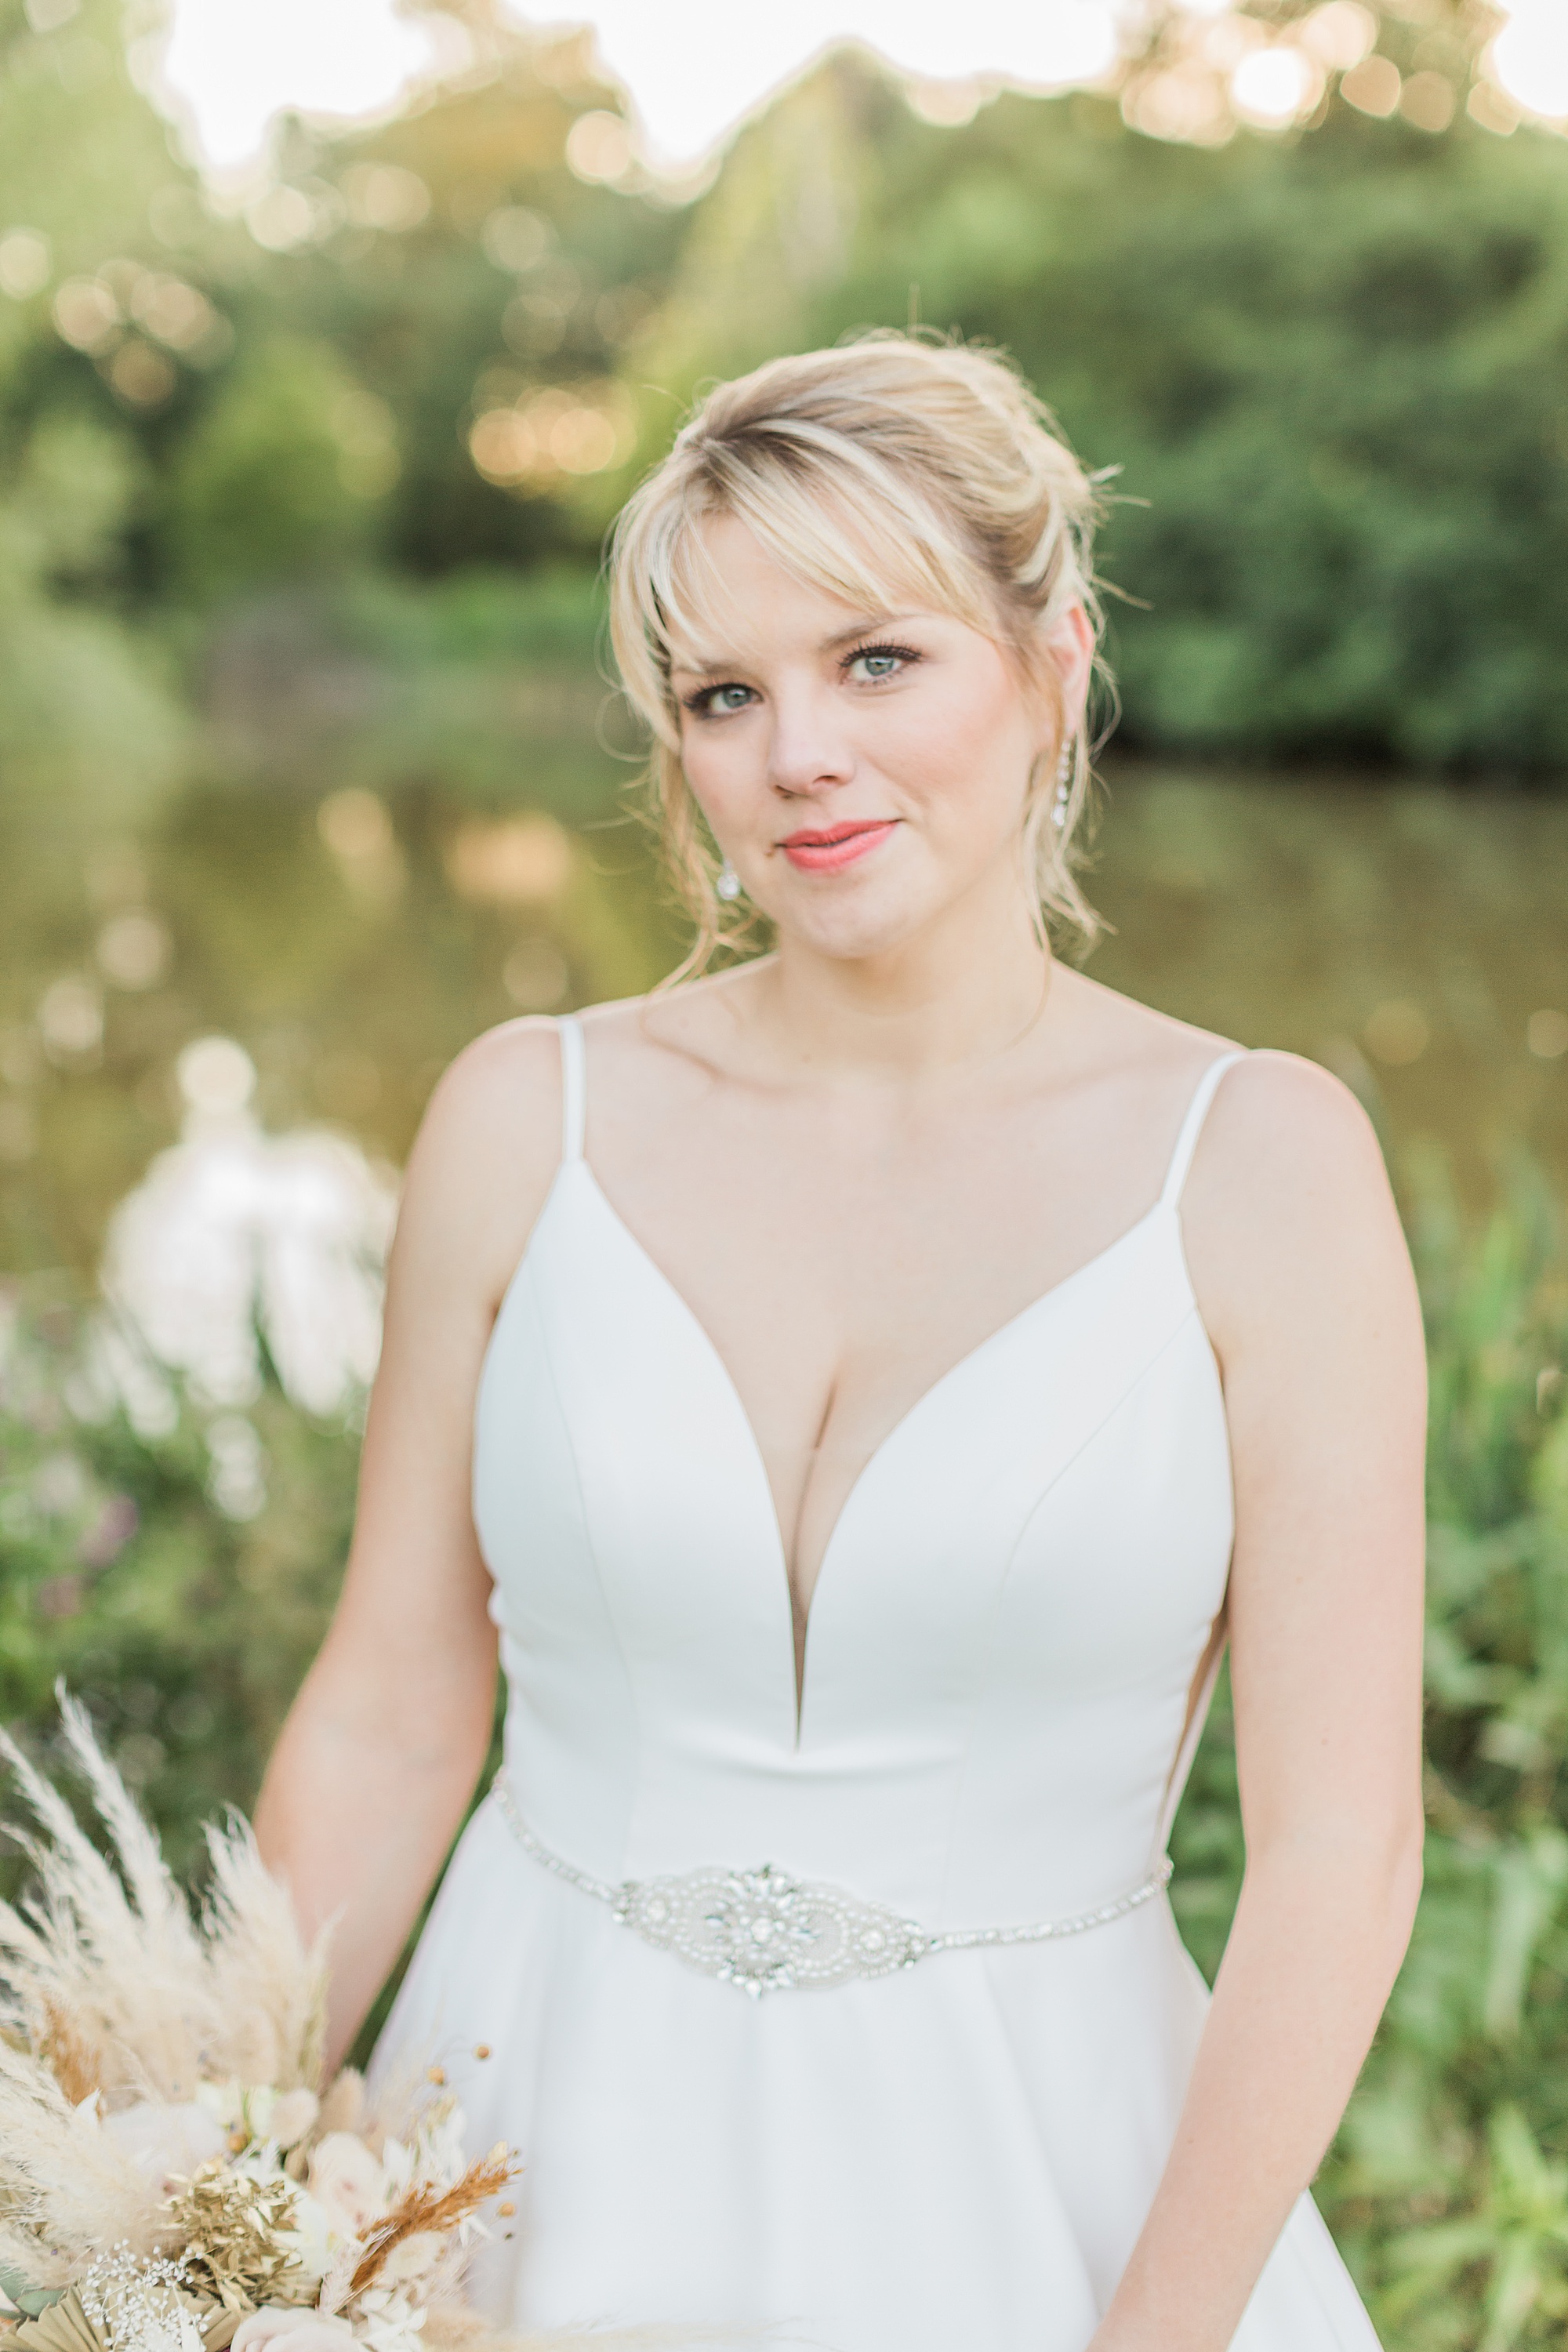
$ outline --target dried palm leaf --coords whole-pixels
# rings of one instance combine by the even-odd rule
[[[22,2352],[110,2352],[100,2334],[85,2312],[74,2289],[37,2317],[23,2321],[14,2331],[9,2341]]]

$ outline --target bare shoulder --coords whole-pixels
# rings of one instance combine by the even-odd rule
[[[1357,1194],[1372,1194],[1381,1204],[1390,1198],[1385,1165],[1373,1123],[1351,1089],[1320,1065],[1294,1054],[1267,1049],[1247,1053],[1221,1078],[1194,1160],[1190,1207],[1199,1210],[1211,1198],[1223,1199],[1234,1214],[1250,1205],[1267,1217],[1268,1202],[1277,1200],[1286,1214],[1298,1215],[1316,1202],[1341,1211]]]
[[[508,1022],[475,1038],[450,1064],[431,1095],[408,1164],[395,1260],[438,1273],[498,1303],[547,1196],[561,1156],[563,1087],[559,1034],[555,1023],[536,1017]]]
[[[1251,1053],[1223,1075],[1199,1140],[1181,1206],[1187,1255],[1199,1302],[1222,1356],[1251,1335],[1277,1334],[1327,1313],[1344,1318],[1353,1301],[1403,1318],[1415,1307],[1415,1284],[1383,1153],[1370,1118],[1352,1091],[1321,1066],[1294,1055],[1268,1050]]]

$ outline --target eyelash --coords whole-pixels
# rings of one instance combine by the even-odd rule
[[[894,657],[906,664],[918,663],[921,657],[917,649],[886,641],[872,641],[858,645],[841,658],[840,670],[846,674],[859,659],[879,656]],[[711,718],[727,715],[714,712],[708,707],[714,696],[740,685],[741,681],[720,680],[682,698],[683,707],[696,718]],[[866,681],[874,686],[886,680]]]
[[[907,664],[916,664],[921,657],[917,649],[888,641],[875,641],[859,645],[844,656],[841,667],[846,672],[857,661],[868,656],[883,656],[895,657]]]

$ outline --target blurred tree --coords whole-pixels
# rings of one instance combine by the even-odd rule
[[[151,218],[179,197],[190,178],[171,154],[167,132],[132,81],[125,46],[127,30],[136,30],[119,0],[80,0],[73,6],[26,7],[22,0],[0,0],[0,393],[9,387],[29,352],[53,342],[48,331],[49,289],[77,272],[95,269],[111,255],[159,249]]]
[[[388,546],[394,560],[422,572],[496,560],[530,562],[565,551],[591,551],[625,482],[615,459],[631,455],[632,434],[566,452],[573,463],[539,462],[486,474],[470,457],[469,432],[478,415],[520,413],[542,392],[562,391],[567,413],[599,415],[620,359],[658,303],[686,221],[678,210],[646,200],[619,119],[619,98],[594,76],[589,36],[531,36],[488,0],[462,0],[465,60],[395,123],[327,142],[294,127],[279,157],[282,185],[311,192],[323,231],[269,275],[267,299],[302,332],[331,340],[394,415],[404,462],[390,504]],[[587,149],[571,142],[586,120]]]
[[[78,411],[58,410],[38,421],[14,460],[0,509],[0,863],[16,872],[26,861],[29,889],[7,912],[12,953],[22,950],[26,932],[47,933],[61,906],[79,896],[81,847],[90,837],[142,822],[180,773],[186,720],[160,677],[160,667],[110,613],[94,609],[85,593],[115,567],[120,532],[137,492],[141,466],[130,437]]]
[[[179,577],[189,593],[210,599],[243,587],[342,572],[372,549],[375,502],[390,486],[396,460],[382,404],[353,382],[329,344],[278,336],[247,347],[172,460],[168,497],[168,544]]]
[[[742,136],[693,222],[663,319],[652,372],[677,388],[867,324],[903,324],[910,314],[1011,349],[1092,463],[1121,467],[1107,553],[1110,579],[1134,601],[1115,616],[1130,740],[1258,756],[1321,753],[1516,772],[1561,766],[1568,749],[1559,658],[1568,627],[1568,462],[1561,391],[1568,354],[1568,174],[1560,141],[1523,130],[1507,142],[1467,121],[1440,137],[1337,103],[1310,137],[1241,132],[1215,150],[1131,131],[1110,100],[998,98],[956,130],[917,121],[892,79],[858,57],[833,58]]]
[[[175,335],[166,248],[153,222],[203,221],[191,174],[171,152],[167,132],[131,79],[120,0],[45,7],[0,0],[0,865],[16,873],[26,859],[28,888],[7,901],[8,959],[0,997],[23,988],[28,953],[80,899],[84,845],[139,823],[181,775],[188,726],[157,652],[125,614],[129,552],[150,488],[142,422],[177,381],[170,348],[132,319],[129,306],[141,288],[164,292],[163,326]]]

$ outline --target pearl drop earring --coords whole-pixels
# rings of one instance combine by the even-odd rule
[[[720,899],[727,903],[732,903],[740,898],[742,889],[740,878],[728,856],[726,855],[715,883],[716,893]]]
[[[1071,744],[1068,743],[1063,747],[1057,772],[1057,790],[1052,814],[1052,824],[1058,832],[1065,829],[1070,799],[1073,752]]]

